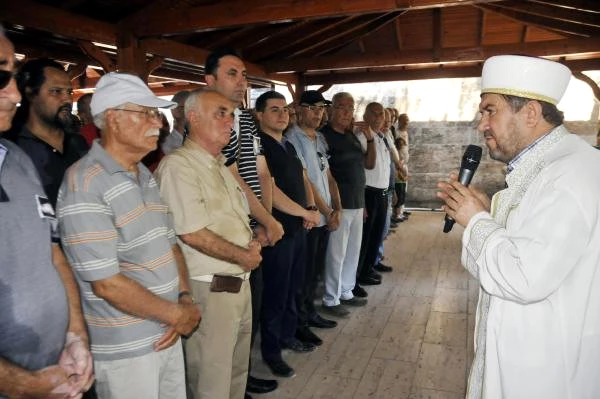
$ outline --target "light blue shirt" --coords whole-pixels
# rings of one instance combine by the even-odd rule
[[[328,175],[329,166],[327,153],[328,149],[326,141],[321,133],[317,131],[316,140],[311,138],[301,129],[297,125],[293,125],[284,137],[284,141],[289,141],[295,148],[311,183],[326,204],[331,207],[331,195],[329,190]],[[321,215],[320,227],[326,224],[326,219],[324,215]]]

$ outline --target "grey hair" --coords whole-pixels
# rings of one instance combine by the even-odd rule
[[[342,99],[345,98],[351,99],[354,103],[354,99],[353,97],[350,93],[346,92],[337,92],[332,98],[332,104],[335,105]]]
[[[105,111],[93,116],[93,121],[96,126],[99,130],[104,130],[104,129],[106,125],[106,113],[107,109]]]
[[[194,112],[196,106],[199,99],[204,93],[213,92],[218,92],[212,88],[206,87],[195,89],[189,92],[189,94],[185,102],[184,107],[184,111],[185,119],[189,124],[189,117],[191,112]]]

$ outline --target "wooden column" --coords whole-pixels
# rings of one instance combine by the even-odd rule
[[[117,35],[117,67],[119,72],[125,72],[134,74],[139,76],[142,80],[147,81],[148,73],[148,68],[146,60],[146,56],[145,47],[139,39],[131,34],[131,31],[120,26]]]

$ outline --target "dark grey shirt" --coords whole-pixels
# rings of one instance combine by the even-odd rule
[[[357,209],[364,208],[364,193],[366,182],[364,164],[364,156],[361,145],[355,135],[351,133],[342,134],[337,132],[328,124],[320,130],[326,140],[328,145],[329,165],[332,174],[337,183],[340,194],[343,209]]]
[[[0,357],[28,370],[37,370],[57,363],[64,344],[68,323],[68,305],[64,287],[52,262],[51,236],[55,225],[52,221],[53,210],[47,200],[35,168],[29,157],[13,143],[0,138],[0,184],[4,192],[0,204]]]

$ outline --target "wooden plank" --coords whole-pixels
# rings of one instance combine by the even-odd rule
[[[554,5],[517,1],[511,1],[498,3],[494,5],[503,9],[510,9],[525,14],[547,18],[553,20],[568,22],[576,24],[600,27],[600,17],[598,14],[571,8],[568,9]]]
[[[316,18],[353,15],[358,14],[381,13],[408,9],[412,10],[475,4],[493,3],[500,0],[383,0],[376,1],[366,0],[346,0],[342,2],[332,1],[307,0],[301,2],[293,0],[274,0],[269,2],[244,0],[237,0],[229,2],[220,2],[216,4],[206,5],[183,9],[176,9],[154,14],[145,18],[135,28],[135,32],[141,36],[155,36],[163,34],[188,33],[203,29],[245,25],[269,22],[274,23],[291,19]]]
[[[506,18],[519,22],[558,32],[569,35],[574,35],[578,36],[591,37],[600,36],[600,26],[583,25],[566,21],[562,21],[535,15],[532,15],[510,9],[506,9],[493,5],[480,4],[474,6],[484,10],[498,14]]]
[[[268,72],[280,72],[331,70],[339,69],[376,67],[384,65],[397,66],[413,64],[425,64],[434,62],[431,55],[431,50],[407,50],[395,52],[377,53],[352,56],[334,56],[302,58],[289,60],[271,61],[265,66]],[[518,53],[536,56],[567,56],[571,54],[591,53],[600,55],[600,47],[597,39],[577,38],[573,39],[556,40],[530,43],[509,44],[475,47],[459,47],[442,49],[440,55],[440,63],[445,63],[471,61],[481,61],[493,55]]]
[[[117,31],[116,26],[90,18],[71,13],[57,8],[44,5],[28,0],[21,0],[17,1],[4,1],[0,2],[0,15],[3,22],[20,25],[27,27],[31,27],[69,38],[112,44],[116,43]]]
[[[565,9],[566,10],[573,10],[582,11],[590,13],[600,14],[600,2],[593,0],[530,0],[530,2],[542,4],[554,5]]]

